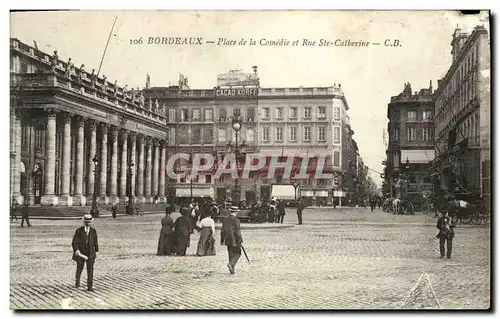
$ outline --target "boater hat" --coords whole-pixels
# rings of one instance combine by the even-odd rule
[[[82,219],[84,223],[85,222],[89,222],[93,221],[93,218],[91,214],[85,214]]]

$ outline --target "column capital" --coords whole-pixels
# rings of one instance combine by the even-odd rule
[[[127,131],[127,133],[128,137],[132,139],[136,139],[138,134],[136,132],[132,131]]]
[[[106,123],[101,123],[103,122],[99,123],[100,128],[103,133],[107,133],[108,131],[108,127],[110,126]]]
[[[145,142],[148,147],[152,145],[153,141],[153,138],[150,136],[145,136]]]
[[[127,139],[129,134],[129,131],[125,129],[121,128],[120,131],[120,135],[123,139]]]
[[[74,117],[74,121],[75,121],[77,127],[83,127],[85,123],[85,118],[81,116],[78,115]]]
[[[59,114],[64,124],[68,124],[72,122],[71,121],[74,115],[70,113],[66,112],[60,112]]]
[[[117,127],[115,126],[109,126],[109,131],[111,134],[111,142],[113,142],[117,140],[118,135],[119,131]]]
[[[167,145],[167,141],[165,140],[160,140],[160,146],[161,148],[165,148]]]
[[[45,111],[47,118],[56,119],[57,116],[59,112],[60,111],[54,108],[48,108],[50,109],[45,109]]]
[[[154,147],[158,147],[160,144],[161,140],[157,138],[152,138],[152,143]]]
[[[97,126],[97,121],[93,119],[87,119],[86,121],[90,130],[96,130]]]
[[[138,133],[136,134],[137,140],[138,142],[143,143],[145,140],[146,136],[140,133]]]

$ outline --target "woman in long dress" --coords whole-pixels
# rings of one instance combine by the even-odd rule
[[[206,210],[202,213],[202,218],[199,224],[201,230],[197,248],[197,256],[212,256],[216,255],[215,250],[215,222],[211,217],[210,211]]]
[[[170,216],[170,212],[167,211],[166,215],[161,221],[162,227],[161,229],[158,243],[157,254],[159,256],[171,255],[173,252],[173,221]]]
[[[185,256],[187,248],[190,246],[190,239],[191,223],[189,219],[189,208],[185,207],[183,210],[181,207],[181,213],[182,215],[177,218],[174,224],[175,249],[176,254],[181,256]]]

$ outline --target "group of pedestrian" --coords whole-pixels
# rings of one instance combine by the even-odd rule
[[[20,211],[21,213],[21,227],[24,227],[24,222],[26,221],[27,226],[31,228],[31,224],[29,218],[29,205],[27,200],[21,208],[20,206],[16,199],[13,199],[12,204],[10,210],[10,220],[11,222],[15,220],[15,221],[19,220],[17,216]]]

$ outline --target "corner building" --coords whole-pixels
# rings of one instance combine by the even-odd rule
[[[100,204],[125,203],[131,195],[143,203],[152,203],[155,197],[162,202],[165,198],[166,180],[165,170],[167,138],[167,116],[165,108],[148,100],[138,91],[132,91],[109,82],[105,76],[97,76],[94,70],[87,72],[84,65],[76,68],[70,58],[65,62],[61,61],[55,51],[52,56],[11,37],[10,42],[10,109],[11,131],[10,147],[11,197],[21,203],[27,202],[31,205],[54,206],[89,206],[95,193]]]
[[[432,163],[437,186],[451,192],[479,192],[488,203],[491,195],[491,156],[490,152],[491,130],[490,123],[491,119],[490,94],[490,40],[487,30],[481,26],[477,26],[470,34],[464,33],[461,29],[456,29],[451,41],[453,62],[445,76],[438,83],[438,87],[435,93],[435,137],[437,159]]]

